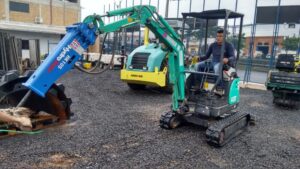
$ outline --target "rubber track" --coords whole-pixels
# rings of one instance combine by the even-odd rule
[[[171,129],[170,124],[171,119],[175,116],[177,115],[173,112],[171,111],[170,111],[168,112],[167,112],[162,115],[161,114],[160,123],[160,127],[166,129]]]
[[[225,136],[223,137],[227,139],[223,141],[225,142],[220,143],[220,135],[223,130],[236,122],[244,118],[245,116],[247,119],[247,125],[249,124],[250,120],[250,114],[248,113],[244,113],[238,112],[236,113],[218,121],[210,126],[206,131],[207,142],[217,146],[222,146],[224,145],[233,138],[240,133],[240,129],[236,130],[236,132],[234,133],[230,133],[230,135],[229,136]]]

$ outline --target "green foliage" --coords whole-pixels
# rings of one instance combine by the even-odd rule
[[[200,40],[201,36],[203,39],[205,36],[205,29],[203,26],[203,29],[194,30],[191,32],[191,36],[193,36],[198,40]],[[208,30],[208,38],[211,37],[216,37],[216,33],[218,29],[218,27],[209,27]]]
[[[300,41],[300,40],[299,36],[298,38],[294,36],[295,37],[286,37],[283,41],[282,45],[283,47],[286,51],[291,50],[297,50],[299,41]]]
[[[238,40],[238,36],[239,35],[235,36],[229,34],[227,38],[227,42],[229,42],[237,49]],[[243,49],[245,47],[245,43],[246,37],[245,39],[245,34],[243,33],[241,37],[240,45],[240,49]]]
[[[200,30],[196,30],[192,31],[190,35],[195,37],[195,39],[200,40],[200,37],[204,38],[205,36],[205,29],[198,29]],[[227,34],[227,42],[229,42],[233,45],[234,45],[235,48],[237,48],[238,41],[238,37],[237,36],[239,35],[232,36],[234,35],[231,35],[228,31]],[[216,37],[216,33],[219,28],[220,27],[209,27],[208,32],[208,38],[212,38]],[[240,44],[241,43],[240,49],[243,49],[245,46],[245,34],[242,34],[241,40]]]

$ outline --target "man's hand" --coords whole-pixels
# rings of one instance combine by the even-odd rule
[[[226,64],[227,64],[229,60],[227,59],[229,58],[223,58],[223,63]]]

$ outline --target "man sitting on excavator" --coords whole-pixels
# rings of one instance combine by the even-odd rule
[[[207,51],[205,56],[199,58],[200,61],[195,65],[196,71],[200,71],[203,72],[206,67],[209,66],[209,69],[213,69],[215,74],[219,74],[219,68],[220,64],[221,54],[222,43],[224,39],[223,37],[224,31],[223,29],[219,29],[217,32],[216,42],[213,43],[209,46],[208,51]],[[225,66],[227,63],[229,66],[234,67],[236,58],[235,59],[234,49],[231,43],[225,41],[224,54],[223,62]],[[207,60],[212,55],[213,55],[211,63],[206,63],[205,60]]]

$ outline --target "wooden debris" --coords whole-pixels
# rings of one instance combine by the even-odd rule
[[[30,117],[34,112],[27,108],[21,107],[17,108],[3,109],[0,110],[0,122],[3,122],[11,125],[12,124],[16,126],[18,128],[22,130],[30,130],[32,127],[32,123]]]

